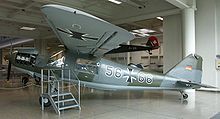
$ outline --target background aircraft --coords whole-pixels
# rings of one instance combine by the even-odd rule
[[[147,44],[146,42],[146,46],[132,45],[120,44],[118,48],[116,48],[106,53],[107,54],[119,53],[128,52],[143,51],[144,51],[144,50],[149,52],[149,54],[152,54],[151,51],[159,48],[160,47],[158,39],[154,36],[150,36],[148,39]]]
[[[40,55],[36,50],[20,50],[14,52],[11,56],[10,62],[24,72],[25,72],[34,77],[40,77],[40,70],[43,68],[68,68],[75,73],[80,80],[81,84],[87,87],[104,90],[175,90],[180,91],[185,100],[188,96],[184,91],[186,89],[196,89],[202,87],[211,87],[206,85],[201,84],[202,70],[202,57],[198,55],[194,54],[189,55],[169,71],[164,74],[149,72],[137,67],[129,66],[116,63],[103,58],[102,57],[105,53],[109,52],[120,44],[131,40],[135,37],[127,31],[89,14],[72,8],[58,5],[46,5],[42,7],[42,11],[45,15],[47,21],[61,42],[65,45],[64,58],[53,62]],[[75,76],[71,79],[76,82],[78,81]],[[55,73],[57,77],[61,77],[60,73]],[[79,62],[83,60],[87,60],[87,62]],[[67,77],[64,74],[64,79]]]

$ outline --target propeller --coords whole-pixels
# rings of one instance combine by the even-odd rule
[[[10,39],[11,45],[8,59],[9,63],[8,64],[7,77],[7,81],[9,81],[11,70],[11,62],[12,48],[12,41]]]
[[[9,58],[8,70],[6,71],[8,71],[7,74],[7,81],[9,81],[11,69],[11,62]]]

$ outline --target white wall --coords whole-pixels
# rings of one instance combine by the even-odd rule
[[[196,22],[196,53],[202,56],[203,58],[203,72],[202,83],[220,87],[220,71],[215,70],[215,59],[217,54],[220,54],[220,1],[218,0],[197,0]]]
[[[148,51],[144,51],[130,52],[130,56],[131,58],[130,63],[138,64],[141,63],[143,67],[144,66],[150,65],[150,63],[156,63],[155,64],[155,68],[151,68],[151,66],[145,67],[143,68],[148,69],[154,69],[160,71],[162,67],[159,67],[158,69],[157,65],[163,65],[163,36],[161,35],[155,35],[160,43],[160,48],[152,51],[152,55],[149,55]],[[104,57],[106,58],[122,64],[127,64],[127,53],[118,53],[114,54],[109,54]],[[146,38],[138,38],[131,41],[130,42],[131,45],[140,45],[144,46],[147,42],[148,41],[148,37],[144,37]],[[152,65],[154,64],[151,64]]]
[[[203,72],[202,83],[214,86],[220,88],[220,71],[215,70],[215,59],[217,54],[220,54],[220,0],[197,0],[197,10],[195,14],[196,22],[196,53],[202,56],[203,58]],[[169,69],[182,59],[182,40],[181,15],[171,15],[173,16],[168,16],[164,17],[164,35],[163,33],[164,39],[164,72],[168,71]]]
[[[164,17],[163,28],[163,46],[164,62],[163,72],[165,73],[180,61],[182,60],[182,36],[181,19],[181,15],[177,14],[179,15],[173,15]]]

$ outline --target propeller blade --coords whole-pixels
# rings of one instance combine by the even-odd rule
[[[9,60],[8,68],[7,77],[7,81],[9,81],[11,69],[11,61]]]

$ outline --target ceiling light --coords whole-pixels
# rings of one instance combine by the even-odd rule
[[[37,28],[23,26],[24,27],[22,27],[19,29],[25,30],[32,31],[36,29]]]
[[[131,33],[136,36],[144,37],[149,36],[149,33],[153,33],[157,31],[149,29],[135,29],[137,30],[132,30]]]
[[[107,0],[110,2],[117,4],[121,4],[123,2],[116,0]]]
[[[58,47],[64,47],[64,45],[63,44],[59,44]]]
[[[142,37],[151,36],[147,33],[141,33],[133,32],[129,32],[131,33],[137,37]]]
[[[144,34],[157,32],[155,30],[147,29],[139,29],[135,30],[131,30],[134,32]]]
[[[162,21],[163,21],[163,17],[157,16],[159,17],[155,17],[158,19]]]

